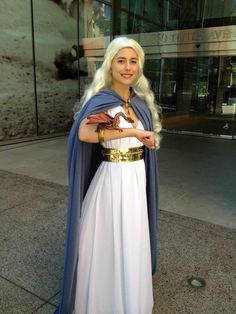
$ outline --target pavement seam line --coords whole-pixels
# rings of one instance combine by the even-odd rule
[[[56,306],[54,303],[51,303],[51,300],[57,296],[57,295],[61,293],[61,291],[60,289],[57,293],[48,299],[48,303],[53,305]]]
[[[42,301],[48,303],[47,300],[39,296],[25,288],[20,285],[16,283],[1,275],[0,274],[0,278],[8,282],[26,292],[36,297]]]
[[[44,303],[37,308],[32,312],[30,314],[38,313],[37,312],[38,310],[42,308],[46,305],[48,304],[56,308],[56,306],[48,302],[46,302]]]
[[[20,181],[21,180],[24,178],[27,180],[31,180],[33,185],[34,184],[36,185],[38,184],[44,186],[46,183],[48,187],[48,188],[52,189],[59,188],[64,189],[68,189],[68,184],[62,184],[50,181],[48,181],[44,179],[33,177],[30,176],[25,174],[19,173],[18,173],[11,171],[3,169],[0,169],[0,174],[1,176],[1,172],[11,176],[20,177]]]
[[[57,138],[63,138],[66,136],[62,135],[60,136],[58,136],[46,139],[37,139],[29,141],[24,141],[17,143],[13,143],[5,144],[0,145],[0,147],[3,147],[3,149],[0,149],[0,153],[1,152],[7,151],[15,149],[29,146],[36,145],[47,142],[52,141],[53,141]],[[14,146],[15,144],[15,147],[10,147],[13,146]],[[5,150],[4,147],[7,147]]]
[[[206,224],[210,226],[217,227],[218,229],[227,230],[235,233],[236,236],[236,229],[234,228],[226,227],[221,225],[215,224],[201,220],[197,218],[187,216],[179,214],[174,213],[166,210],[160,209],[158,210],[160,210],[163,212],[175,215],[179,217],[180,218],[182,217],[186,219],[187,220],[194,220],[198,222],[199,224],[201,223],[205,225],[207,225]],[[180,227],[189,229],[189,230],[193,229],[189,226],[184,225],[175,221],[176,222],[173,222],[169,221],[168,217],[162,218],[160,216],[160,219],[162,219],[173,225],[177,225],[175,224],[177,223]],[[196,230],[206,233],[212,233],[216,236],[221,237],[221,235],[217,233],[221,230],[218,231],[210,230],[207,231],[197,227]],[[232,236],[225,235],[224,237],[230,240],[232,240]]]
[[[43,197],[46,195],[50,194],[51,192],[52,191],[48,191],[43,194],[41,194],[37,196],[30,198],[27,199],[27,201],[24,201],[9,207],[2,210],[0,210],[0,215],[4,213],[9,210],[12,210],[16,208],[25,204],[27,205],[27,204],[32,202],[33,201]],[[58,193],[59,195],[59,192]]]

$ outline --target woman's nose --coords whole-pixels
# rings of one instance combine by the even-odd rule
[[[130,62],[127,61],[125,64],[125,69],[128,70],[130,69]]]

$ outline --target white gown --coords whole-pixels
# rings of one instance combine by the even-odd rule
[[[152,314],[153,299],[149,232],[147,211],[146,190],[146,180],[144,159],[136,161],[126,162],[102,162],[94,176],[83,202],[81,221],[78,270],[74,314]],[[107,148],[122,148],[142,146],[142,143],[133,137],[129,137],[105,142],[103,146]],[[117,112],[124,111],[120,106],[107,111],[113,117]],[[133,127],[121,117],[120,122],[120,127]],[[144,128],[139,120],[137,128]]]

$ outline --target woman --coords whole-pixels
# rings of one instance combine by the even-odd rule
[[[136,41],[124,37],[120,37],[115,39],[109,44],[101,68],[97,70],[93,81],[82,99],[82,108],[76,115],[76,119],[70,132],[68,149],[69,187],[69,205],[67,231],[65,268],[62,293],[62,300],[56,313],[73,314],[151,314],[153,305],[152,282],[152,275],[155,271],[156,265],[156,219],[158,202],[157,187],[157,171],[156,152],[155,148],[159,146],[160,139],[158,134],[161,129],[156,105],[147,80],[143,74],[144,55],[143,50]],[[88,117],[105,111],[112,117],[121,113],[118,127],[102,128],[95,124],[90,124]]]

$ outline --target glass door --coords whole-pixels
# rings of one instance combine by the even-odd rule
[[[179,59],[161,59],[161,70],[158,99],[163,109],[163,114],[164,118],[163,125],[165,129],[179,131],[184,131],[194,133],[198,133],[218,135],[226,137],[231,137],[235,136],[235,119],[236,97],[236,62],[234,62],[234,57],[210,57],[183,58]]]

